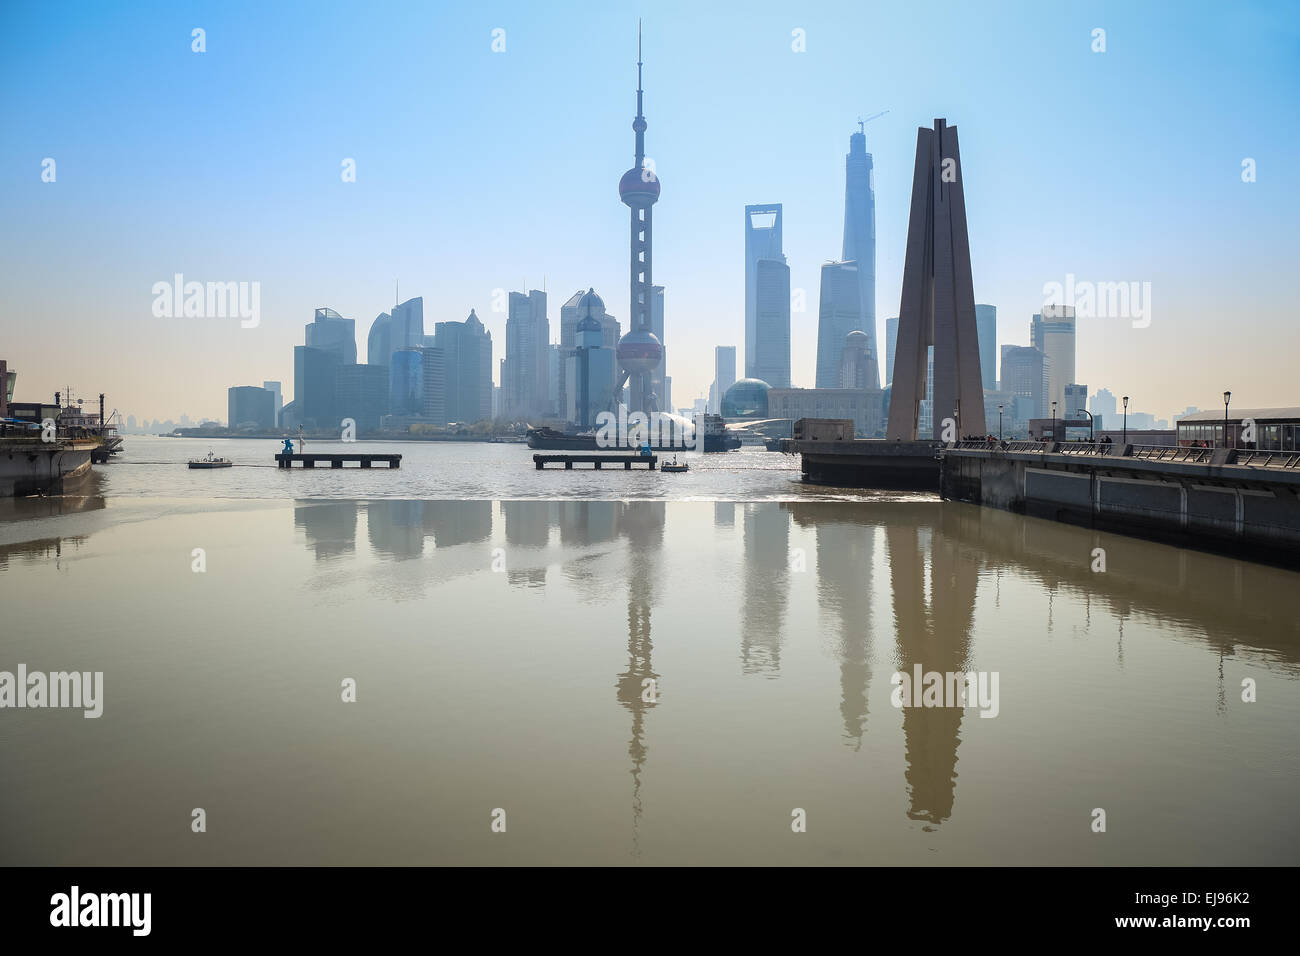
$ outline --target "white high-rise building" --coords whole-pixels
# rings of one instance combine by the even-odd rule
[[[866,383],[860,387],[878,388],[879,380],[875,377],[876,361],[871,343],[873,336],[866,331],[860,303],[861,287],[859,279],[859,265],[855,262],[848,261],[823,264],[821,270],[815,388],[840,388],[841,359],[847,335],[858,330],[866,336],[867,362]]]
[[[262,387],[268,391],[272,392],[273,397],[274,425],[278,428],[281,424],[281,412],[283,407],[282,388],[282,383],[278,381],[264,381]]]
[[[790,270],[782,250],[782,204],[766,204],[745,206],[746,325],[745,360],[746,377],[761,379],[773,387],[786,388],[790,386]]]
[[[1048,409],[1054,400],[1059,410],[1065,407],[1065,385],[1075,382],[1075,336],[1076,330],[1075,311],[1072,306],[1045,306],[1042,313],[1034,315],[1031,324],[1031,346],[1042,352],[1050,362],[1048,391],[1046,401]]]
[[[531,289],[527,294],[514,292],[509,293],[505,353],[501,383],[507,418],[545,417],[552,414],[549,383],[551,362],[548,319],[546,308],[546,292]]]
[[[844,332],[860,330],[869,338],[869,362],[868,379],[872,388],[878,388],[880,383],[876,325],[875,288],[876,266],[876,231],[873,156],[865,150],[865,127],[860,123],[860,130],[850,136],[850,149],[846,157],[846,185],[842,260],[856,262],[860,324]],[[818,376],[820,385],[822,367],[819,329],[819,351]],[[845,338],[842,334],[837,341],[842,344]]]
[[[709,409],[713,414],[720,414],[722,394],[736,382],[736,346],[716,346],[715,351],[715,377],[710,396]]]

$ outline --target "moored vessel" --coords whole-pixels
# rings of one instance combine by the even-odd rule
[[[227,459],[215,456],[213,452],[209,451],[207,455],[201,459],[191,459],[188,463],[189,469],[211,469],[232,467],[233,462]]]

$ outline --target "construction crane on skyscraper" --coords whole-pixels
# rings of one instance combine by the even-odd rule
[[[864,119],[860,117],[858,121],[860,127],[860,131],[864,133],[865,131],[865,123],[885,115],[891,110],[887,110],[877,113]]]

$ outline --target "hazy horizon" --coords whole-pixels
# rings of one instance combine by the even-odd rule
[[[426,328],[476,312],[493,335],[493,374],[504,350],[505,313],[493,311],[496,290],[547,288],[553,341],[558,339],[560,305],[576,290],[594,287],[628,329],[627,214],[615,187],[632,160],[637,17],[644,17],[646,145],[664,187],[654,215],[655,283],[665,285],[666,342],[674,408],[708,392],[715,345],[736,345],[738,372],[744,372],[743,206],[782,202],[792,289],[804,291],[805,311],[792,313],[793,384],[813,386],[820,265],[841,255],[845,154],[859,117],[890,110],[866,125],[877,199],[877,333],[883,377],[885,318],[897,315],[916,129],[942,116],[959,129],[976,301],[998,307],[999,344],[1025,344],[1048,282],[1151,283],[1150,326],[1119,318],[1079,319],[1076,379],[1132,398],[1130,409],[1168,418],[1190,404],[1211,410],[1231,388],[1234,408],[1297,405],[1289,277],[1299,202],[1289,181],[1300,70],[1300,14],[1287,4],[1106,6],[900,4],[883,10],[838,2],[815,11],[766,2],[719,10],[682,4],[432,9],[404,2],[366,8],[145,3],[126,11],[81,4],[8,4],[0,14],[5,139],[0,147],[4,358],[18,375],[17,400],[46,400],[66,386],[143,419],[225,417],[227,387],[279,380],[293,399],[292,349],[318,306],[356,320],[359,359],[373,318],[400,297],[423,296]],[[260,324],[242,329],[238,318],[155,318],[152,287],[179,273],[196,282],[260,282]],[[204,29],[206,52],[192,53],[192,29]],[[345,159],[356,160],[356,182],[341,181]],[[42,181],[44,159],[56,161],[54,182]],[[1093,52],[1096,28],[1105,29],[1106,52]],[[1243,161],[1253,160],[1257,181],[1243,182]],[[505,51],[492,52],[495,29],[504,30]]]

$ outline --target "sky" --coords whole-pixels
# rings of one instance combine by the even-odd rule
[[[663,188],[654,216],[654,281],[665,286],[668,367],[676,407],[707,393],[716,345],[738,345],[744,367],[744,205],[782,202],[787,262],[806,309],[792,315],[793,384],[814,384],[819,266],[841,255],[845,153],[858,117],[889,110],[866,126],[877,186],[877,337],[898,309],[917,128],[942,117],[959,130],[976,302],[997,305],[999,344],[1028,344],[1030,319],[1053,281],[1150,283],[1150,316],[1079,318],[1076,380],[1131,396],[1131,409],[1169,417],[1190,405],[1214,409],[1231,388],[1234,408],[1297,405],[1297,164],[1300,160],[1300,5],[1282,2],[970,3],[438,3],[7,3],[0,7],[0,354],[18,374],[16,400],[49,400],[63,386],[140,418],[225,417],[227,387],[280,379],[292,399],[292,352],[317,306],[356,319],[360,357],[371,320],[400,296],[423,296],[426,326],[478,312],[501,358],[506,320],[496,291],[546,287],[554,341],[562,301],[591,286],[628,328],[628,216],[615,187],[632,160],[637,18],[644,18],[646,142]],[[153,286],[181,273],[187,281],[260,283],[260,322],[246,329],[237,318],[155,317]],[[206,52],[192,51],[194,28],[203,29]],[[355,162],[355,182],[342,181],[347,159]]]

